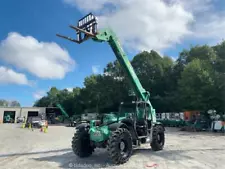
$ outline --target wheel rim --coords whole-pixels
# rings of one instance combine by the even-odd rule
[[[159,144],[163,144],[163,135],[160,133],[158,133],[157,136],[157,141]]]
[[[127,157],[129,153],[126,141],[125,140],[121,140],[121,143],[120,141],[119,146],[120,152],[123,157]]]
[[[124,151],[125,147],[125,143],[122,141],[121,140],[120,146],[120,150],[123,151]]]
[[[157,136],[157,140],[160,144],[161,141],[160,134],[158,134]]]

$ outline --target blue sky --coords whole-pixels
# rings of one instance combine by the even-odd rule
[[[107,44],[88,41],[80,45],[56,37],[55,34],[58,33],[75,37],[75,32],[68,27],[69,24],[76,24],[76,21],[87,13],[92,12],[98,16],[101,27],[110,26],[118,35],[130,59],[136,54],[141,51],[154,49],[164,55],[168,55],[174,58],[178,56],[180,51],[184,48],[188,48],[192,44],[214,44],[221,41],[224,35],[225,21],[225,14],[222,12],[225,2],[217,0],[212,1],[208,0],[193,0],[187,1],[181,0],[164,0],[163,2],[149,1],[145,0],[144,5],[132,0],[122,2],[116,1],[107,1],[112,4],[108,5],[106,0],[98,1],[82,0],[40,0],[36,1],[22,0],[18,1],[12,0],[0,0],[0,7],[0,98],[10,100],[18,100],[22,106],[31,106],[37,98],[44,95],[52,85],[60,89],[82,86],[85,77],[94,73],[101,73],[108,62],[115,60],[113,53]],[[169,6],[168,2],[173,2],[173,6]]]

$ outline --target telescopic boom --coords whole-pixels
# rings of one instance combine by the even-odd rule
[[[59,37],[75,42],[79,44],[89,39],[91,39],[97,42],[108,42],[121,66],[126,74],[131,85],[136,95],[139,99],[148,103],[150,107],[152,116],[152,119],[153,123],[156,122],[155,110],[152,106],[149,99],[150,95],[150,93],[143,88],[131,64],[127,56],[123,50],[117,37],[114,32],[110,29],[103,29],[98,31],[97,28],[97,18],[91,13],[90,13],[80,20],[79,19],[77,27],[70,25],[70,28],[76,30],[77,34],[77,40],[71,38],[66,36],[64,36],[57,34]]]

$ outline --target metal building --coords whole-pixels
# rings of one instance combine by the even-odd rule
[[[46,108],[44,107],[0,107],[0,123],[3,123],[4,116],[8,115],[9,113],[10,115],[13,120],[12,122],[16,123],[17,122],[17,118],[24,117],[26,119],[31,116],[43,116],[45,119],[46,113]]]

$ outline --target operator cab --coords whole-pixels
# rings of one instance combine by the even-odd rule
[[[151,111],[150,106],[148,102],[140,101],[134,102],[136,101],[133,101],[131,102],[126,103],[122,102],[121,103],[119,111],[119,116],[131,117],[136,120],[151,120],[151,116],[149,116],[151,112],[149,111]]]
[[[135,118],[136,108],[136,102],[125,102],[127,103],[121,102],[121,104],[119,110],[119,117],[126,117],[134,119]]]
[[[132,101],[134,102],[129,102],[127,103],[121,102],[119,113],[119,116],[117,117],[126,117],[125,119],[120,122],[122,122],[130,126],[131,125],[133,125],[136,130],[137,134],[140,136],[147,135],[147,130],[151,128],[151,115],[150,117],[151,111],[150,106],[148,102],[140,101]]]

